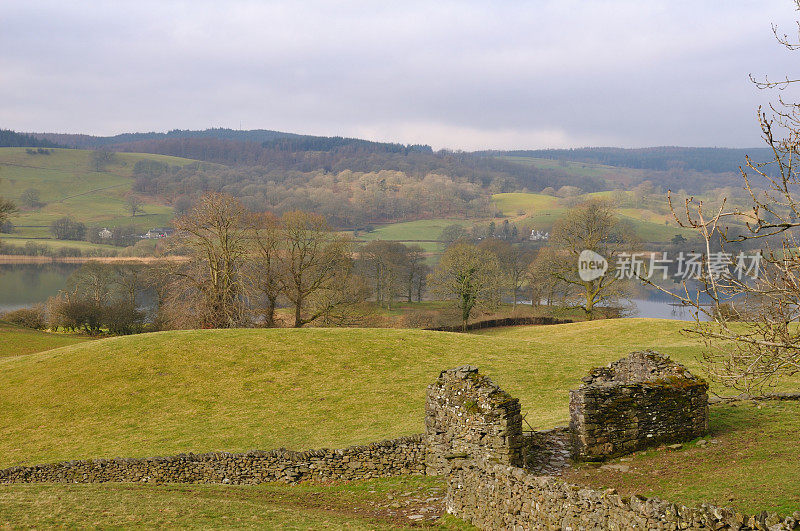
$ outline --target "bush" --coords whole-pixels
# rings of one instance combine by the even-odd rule
[[[111,304],[105,307],[103,313],[103,321],[109,332],[116,335],[128,335],[143,332],[145,314],[136,309],[134,305],[126,302],[120,302]]]
[[[51,298],[48,302],[50,322],[50,327],[55,329],[62,328],[73,331],[82,329],[88,333],[93,334],[99,333],[103,323],[104,311],[103,307],[91,301],[83,300],[71,300],[63,296]]]
[[[29,328],[39,330],[43,330],[48,327],[45,313],[45,309],[43,305],[38,305],[28,308],[24,308],[8,312],[2,315],[3,320],[21,327]]]
[[[86,226],[81,222],[77,222],[68,217],[63,217],[53,222],[50,227],[50,231],[55,238],[61,240],[83,240],[86,233]]]

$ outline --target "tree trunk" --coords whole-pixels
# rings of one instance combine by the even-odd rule
[[[265,323],[267,327],[275,327],[275,319],[276,297],[268,296],[267,299],[268,300],[267,305],[265,316]]]
[[[303,323],[301,317],[301,313],[302,299],[298,297],[295,307],[295,318],[294,327],[299,328],[303,326]]]

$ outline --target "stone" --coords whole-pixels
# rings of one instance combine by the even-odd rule
[[[427,390],[425,417],[426,470],[429,475],[444,475],[459,460],[478,457],[489,459],[502,464],[521,466],[524,459],[522,450],[523,446],[521,408],[518,400],[501,389],[488,378],[480,374],[475,366],[466,365],[441,372],[437,379]]]
[[[605,464],[600,467],[600,469],[616,471],[621,472],[626,472],[630,471],[631,467],[627,465],[619,464]]]
[[[666,444],[683,443],[704,435],[708,430],[708,383],[692,375],[685,367],[654,351],[638,351],[606,367],[592,369],[579,388],[570,392],[570,427],[572,434],[572,455],[574,460],[593,461],[617,457],[650,447]]]

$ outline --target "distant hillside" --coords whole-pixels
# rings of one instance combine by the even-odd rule
[[[142,233],[150,228],[168,225],[173,216],[173,207],[167,196],[148,196],[135,217],[129,214],[126,198],[136,183],[138,168],[156,165],[177,173],[181,171],[190,173],[214,166],[195,161],[152,154],[119,153],[100,168],[93,164],[91,151],[71,149],[48,149],[47,154],[28,148],[7,148],[0,148],[0,196],[13,200],[20,208],[20,212],[11,218],[15,228],[13,233],[0,235],[0,241],[23,246],[29,239],[41,243],[51,238],[49,227],[53,221],[68,216],[90,228],[134,226]],[[77,246],[80,242],[62,241],[56,243]],[[33,201],[24,198],[34,192]]]
[[[0,129],[0,147],[33,147],[50,148],[59,147],[59,145],[46,139],[38,138],[32,135],[22,133],[18,133],[13,131]]]
[[[508,191],[525,188],[537,191],[549,186],[558,187],[569,185],[577,186],[586,191],[599,191],[607,188],[605,181],[589,176],[571,175],[558,169],[520,166],[494,157],[442,150],[435,153],[430,146],[367,141],[363,139],[304,135],[267,130],[241,131],[217,128],[202,131],[174,130],[167,133],[129,133],[106,137],[44,133],[32,133],[36,138],[61,143],[69,147],[88,149],[103,148],[121,152],[149,153],[173,156],[217,163],[235,167],[257,167],[261,170],[287,172],[287,171],[336,173],[347,170],[357,172],[399,171],[411,176],[420,177],[434,173],[465,180],[485,186],[496,183]]]
[[[254,142],[259,143],[271,141],[280,138],[289,138],[301,136],[295,134],[269,130],[252,130],[244,131],[221,128],[213,128],[205,130],[183,130],[177,129],[164,133],[156,132],[134,133],[127,133],[111,136],[97,136],[82,134],[43,133],[33,133],[29,135],[36,138],[58,143],[67,147],[83,149],[93,149],[136,142],[152,140],[191,138],[211,138],[229,140],[241,142]]]
[[[501,152],[506,156],[529,157],[599,164],[629,168],[665,171],[672,169],[718,173],[737,172],[740,165],[745,164],[745,156],[749,155],[756,160],[768,160],[771,152],[766,148],[751,148],[741,149],[719,148],[671,147],[656,147],[636,149],[598,147],[596,148],[528,150]]]
[[[648,179],[664,188],[684,189],[691,193],[701,193],[714,188],[739,185],[738,169],[748,153],[758,160],[766,159],[768,154],[764,148],[742,149],[674,147],[658,147],[638,149],[600,148],[468,152],[435,151],[429,146],[382,142],[353,138],[313,136],[262,129],[245,131],[221,128],[200,131],[176,129],[165,133],[128,133],[107,137],[69,134],[35,133],[29,135],[41,141],[56,142],[69,147],[167,155],[222,164],[235,169],[252,168],[261,176],[271,173],[289,174],[293,172],[335,174],[346,171],[366,173],[393,171],[418,179],[434,174],[493,188],[493,192],[539,191],[552,187],[575,186],[586,192],[631,188]],[[248,179],[261,185],[262,178]]]

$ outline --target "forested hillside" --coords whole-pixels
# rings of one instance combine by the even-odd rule
[[[743,149],[683,147],[656,147],[636,149],[628,149],[608,147],[598,147],[594,148],[528,150],[503,152],[504,155],[540,158],[599,164],[629,168],[665,171],[674,169],[716,173],[736,172],[739,166],[744,164],[745,156],[749,155],[758,161],[769,159],[770,153],[768,149],[759,147]]]
[[[535,191],[551,186],[575,185],[588,192],[604,190],[606,186],[601,179],[572,175],[557,169],[523,167],[498,158],[444,150],[435,152],[428,146],[373,142],[360,139],[298,135],[268,131],[237,131],[226,129],[213,129],[205,131],[172,131],[168,133],[152,133],[120,135],[112,137],[91,137],[83,135],[37,134],[38,138],[61,142],[70,147],[168,155],[240,167],[258,167],[260,172],[286,171],[339,173],[346,170],[357,172],[397,171],[418,178],[434,173],[486,186],[494,184],[496,191],[511,191],[524,188]]]
[[[20,147],[43,148],[59,147],[57,144],[46,139],[42,138],[37,138],[28,134],[19,133],[9,130],[0,129],[0,147]]]
[[[597,148],[508,151],[456,152],[449,150],[434,151],[430,146],[380,142],[351,138],[310,136],[269,130],[245,131],[217,128],[201,131],[175,130],[164,133],[134,133],[105,137],[59,134],[33,134],[38,139],[77,148],[162,154],[222,164],[235,169],[234,183],[263,185],[272,180],[281,181],[294,178],[286,175],[296,172],[304,174],[337,174],[343,172],[376,173],[382,171],[399,172],[412,179],[423,179],[432,174],[490,189],[492,193],[523,191],[538,192],[549,187],[573,186],[584,192],[631,188],[645,181],[658,182],[663,188],[684,189],[690,193],[701,193],[714,188],[738,185],[738,168],[749,154],[759,160],[768,156],[762,148],[746,149],[660,147],[640,149]]]

